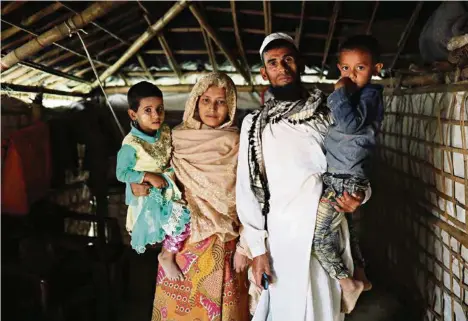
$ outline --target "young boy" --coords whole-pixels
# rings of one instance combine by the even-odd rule
[[[383,109],[382,86],[370,84],[371,77],[379,73],[383,66],[379,59],[378,44],[376,40],[370,36],[360,35],[351,38],[344,42],[340,48],[338,67],[342,76],[335,85],[335,90],[328,98],[328,105],[331,111],[333,122],[325,139],[325,145],[328,170],[323,176],[324,190],[318,209],[313,245],[313,252],[327,272],[333,277],[339,280],[342,290],[342,312],[349,313],[353,310],[359,296],[363,290],[369,290],[371,286],[364,273],[364,264],[352,225],[351,215],[335,211],[336,199],[348,193],[350,195],[363,192],[369,187],[369,179],[371,158],[376,142],[376,137],[383,119]],[[339,245],[339,227],[344,217],[348,218],[350,234],[352,255],[356,266],[355,279],[343,262]]]

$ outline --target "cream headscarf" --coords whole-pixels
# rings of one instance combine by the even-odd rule
[[[172,135],[174,148],[172,162],[178,180],[184,186],[185,198],[191,211],[191,233],[190,242],[194,243],[216,234],[222,241],[226,242],[237,238],[239,226],[235,203],[235,193],[236,173],[239,142],[239,131],[233,124],[235,118],[237,98],[235,86],[231,79],[223,73],[211,73],[198,81],[193,88],[187,101],[182,124],[174,128]],[[226,99],[229,110],[227,121],[217,128],[212,128],[202,123],[198,115],[197,105],[199,98],[211,86],[226,88]]]

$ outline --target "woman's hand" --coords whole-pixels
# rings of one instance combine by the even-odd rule
[[[347,192],[345,190],[342,197],[338,198],[336,198],[337,205],[334,206],[335,210],[339,212],[352,213],[360,206],[363,201],[365,196],[364,192],[360,192],[354,193],[351,195]]]
[[[143,181],[148,183],[152,185],[153,187],[158,188],[163,188],[168,186],[168,183],[166,179],[160,175],[152,173],[150,173],[146,172]]]
[[[244,272],[248,267],[250,265],[251,261],[248,257],[241,254],[237,251],[236,251],[234,255],[234,270],[238,273]]]
[[[143,184],[131,183],[131,188],[133,195],[138,197],[145,196],[149,195],[149,190],[150,192],[151,185],[145,183]]]

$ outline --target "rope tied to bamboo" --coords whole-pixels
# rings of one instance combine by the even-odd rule
[[[77,28],[73,21],[72,22],[70,19],[65,22],[65,24],[68,29],[69,35],[67,36],[72,37],[74,33],[79,37],[88,60],[90,64],[103,94],[105,98],[106,103],[108,107],[122,136],[125,137],[125,132],[116,115],[113,108],[110,103],[107,95],[101,82],[93,61],[90,55],[86,45],[80,33],[88,34],[87,32],[81,28]]]

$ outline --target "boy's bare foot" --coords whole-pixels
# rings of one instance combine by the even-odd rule
[[[167,277],[171,280],[183,280],[184,278],[182,271],[180,269],[176,263],[175,258],[175,253],[172,253],[167,251],[163,248],[162,252],[158,255],[158,260],[164,270],[165,273]]]
[[[362,291],[363,291],[364,285],[362,281],[356,280],[349,278],[339,280],[342,290],[342,300],[341,311],[347,314],[351,313],[354,308],[359,297]]]
[[[355,279],[363,282],[364,286],[363,291],[370,291],[372,288],[372,284],[368,279],[365,272],[365,269],[361,267],[357,267],[355,268],[354,277]]]

